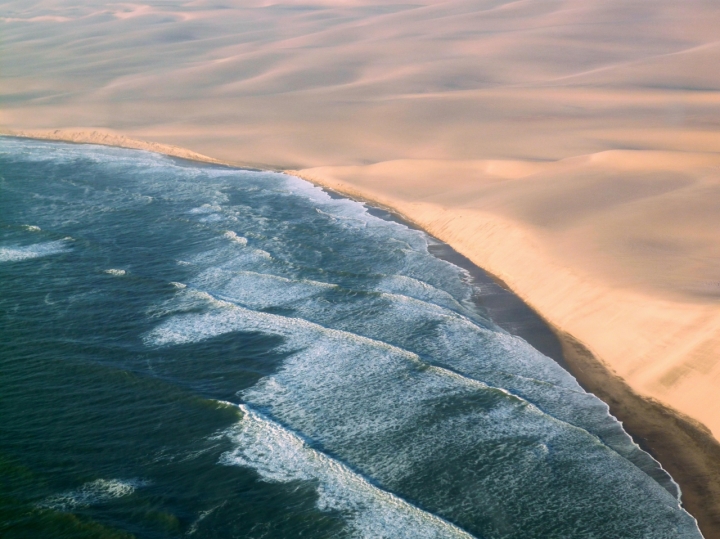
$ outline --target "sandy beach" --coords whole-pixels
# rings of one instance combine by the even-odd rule
[[[0,20],[4,30],[0,125],[6,134],[139,148],[197,160],[288,171],[322,186],[393,209],[501,279],[545,319],[561,335],[570,370],[587,389],[602,397],[637,440],[660,460],[682,486],[685,506],[697,517],[706,538],[720,538],[720,267],[720,73],[720,13],[712,1],[589,1],[497,2],[488,0],[373,4],[362,0],[268,3],[259,1],[219,10],[202,0],[175,8],[135,4],[71,7],[60,1],[46,0],[30,8],[11,1]]]

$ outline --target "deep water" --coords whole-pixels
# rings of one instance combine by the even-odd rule
[[[177,538],[472,537],[489,539],[610,538],[699,538],[694,520],[679,507],[676,486],[654,460],[637,448],[599,400],[585,392],[556,362],[498,326],[476,300],[484,292],[467,271],[432,254],[443,246],[422,232],[383,218],[358,202],[334,197],[300,179],[280,174],[202,165],[139,151],[24,140],[0,137],[0,535],[4,538]]]

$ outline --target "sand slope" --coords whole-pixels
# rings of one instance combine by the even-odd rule
[[[305,178],[394,207],[508,283],[551,322],[580,340],[636,390],[700,421],[720,439],[720,225],[720,11],[715,0],[432,0],[371,2],[366,0],[251,0],[228,2],[200,0],[111,4],[97,0],[9,0],[0,10],[0,127],[73,140],[128,144],[115,138],[120,133],[137,140],[182,147],[225,162],[299,170]]]

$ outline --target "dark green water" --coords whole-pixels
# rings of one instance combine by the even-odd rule
[[[679,507],[676,486],[651,458],[636,447],[600,401],[584,392],[555,362],[498,327],[473,301],[482,293],[463,270],[430,254],[437,244],[421,232],[377,217],[360,203],[332,197],[301,180],[278,174],[204,166],[137,151],[0,138],[0,535],[4,538],[116,538],[468,537],[487,538],[700,538],[694,520]]]

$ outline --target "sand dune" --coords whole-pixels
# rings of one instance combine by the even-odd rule
[[[0,124],[17,129],[83,127],[116,129],[128,135],[184,147],[228,161],[252,162],[292,168],[373,163],[401,158],[462,159],[494,158],[554,160],[616,148],[718,151],[719,96],[720,14],[712,0],[654,0],[650,2],[557,0],[543,1],[454,0],[442,2],[233,2],[220,9],[211,1],[139,4],[42,0],[31,4],[19,1],[4,3],[2,74],[2,110]]]
[[[579,339],[634,389],[702,422],[720,439],[720,211],[720,12],[716,0],[465,0],[390,2],[323,0],[217,2],[209,0],[108,4],[100,1],[5,1],[1,15],[0,127],[67,139],[139,146],[118,136],[180,147],[230,163],[299,170],[302,177],[392,206],[507,282],[552,323]],[[180,156],[179,149],[150,147]]]

